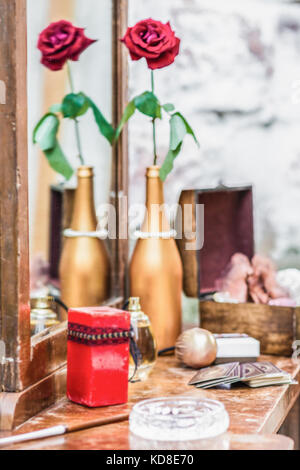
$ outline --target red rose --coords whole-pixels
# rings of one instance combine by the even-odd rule
[[[50,25],[40,33],[37,47],[42,53],[41,63],[53,71],[61,70],[65,64],[67,60],[77,61],[81,53],[95,41],[90,39],[85,36],[83,28],[78,28],[74,26],[70,22],[63,20],[50,24]]]
[[[133,27],[128,29],[123,39],[122,40],[129,50],[132,60],[138,60],[142,58],[146,58],[149,68],[153,70],[165,67],[173,63],[179,52],[180,39],[176,37],[174,32],[171,28],[170,23],[164,24],[158,21],[152,19],[148,19],[139,22]]]

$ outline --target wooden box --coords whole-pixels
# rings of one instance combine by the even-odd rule
[[[193,190],[184,190],[180,196],[181,216],[177,218],[177,228],[181,229],[182,238],[177,241],[183,264],[184,276],[184,293],[190,297],[196,297],[200,299],[200,326],[214,333],[245,333],[252,336],[261,342],[261,354],[268,354],[289,356],[292,354],[294,341],[300,338],[300,308],[280,307],[250,303],[241,304],[223,303],[218,303],[211,300],[212,294],[216,291],[215,282],[222,274],[229,262],[232,255],[237,252],[243,253],[251,259],[254,253],[253,208],[252,186],[228,188],[221,185],[215,189]],[[195,241],[196,233],[202,230],[203,244],[202,249],[194,250],[186,250],[188,244]],[[201,205],[204,210],[204,215],[201,219],[201,225],[196,220],[196,212],[199,218],[201,211],[197,205]],[[186,227],[191,227],[193,234],[185,232]],[[191,210],[186,210],[185,205],[190,205]]]

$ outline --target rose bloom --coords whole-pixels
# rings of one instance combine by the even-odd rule
[[[173,63],[176,57],[179,53],[180,39],[176,37],[174,32],[171,28],[170,23],[164,24],[159,21],[156,21],[152,19],[147,19],[139,22],[132,28],[129,27],[123,39],[122,40],[129,50],[132,60],[139,60],[144,57],[147,61],[148,67],[153,70],[165,67]]]
[[[77,61],[81,53],[95,41],[90,39],[85,36],[83,28],[77,28],[69,22],[65,20],[63,20],[52,23],[40,33],[37,47],[42,53],[41,63],[53,71],[61,70],[68,60]]]

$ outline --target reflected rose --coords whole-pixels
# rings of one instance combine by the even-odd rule
[[[77,61],[81,53],[92,44],[96,41],[85,37],[83,28],[76,27],[66,20],[62,20],[57,22],[52,23],[40,33],[37,47],[42,53],[41,63],[53,71],[61,70],[68,60]]]

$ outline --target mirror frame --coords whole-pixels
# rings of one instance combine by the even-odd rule
[[[8,413],[1,404],[6,395],[20,393],[62,368],[66,363],[67,323],[63,324],[30,338],[29,246],[28,213],[28,167],[27,132],[27,49],[26,0],[0,0],[1,27],[0,32],[0,80],[4,83],[6,90],[5,104],[0,104],[0,137],[1,147],[0,160],[1,164],[0,179],[0,338],[5,344],[5,357],[0,359],[0,429],[3,428],[3,413]],[[126,52],[120,41],[126,30],[128,18],[128,0],[112,0],[112,77],[113,125],[117,124],[127,103],[128,63]],[[128,194],[128,138],[126,128],[118,143],[113,150],[112,202],[116,205],[117,227],[121,226],[119,198]],[[128,257],[128,239],[117,239],[111,241],[113,299],[105,304],[120,306],[126,294],[126,276]]]

